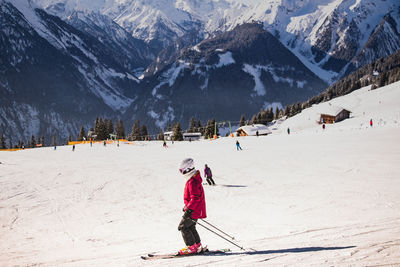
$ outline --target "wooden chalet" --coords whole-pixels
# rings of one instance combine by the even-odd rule
[[[321,111],[319,123],[323,123],[330,124],[336,123],[344,120],[350,117],[350,115],[351,111],[345,109],[340,107],[330,106],[327,108],[322,112]]]
[[[271,133],[271,132],[267,126],[262,124],[252,124],[254,125],[249,125],[243,126],[239,128],[236,130],[237,134],[237,136],[256,136],[258,131],[258,135],[266,135]]]

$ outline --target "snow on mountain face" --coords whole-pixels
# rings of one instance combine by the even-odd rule
[[[207,34],[212,34],[217,31],[223,31],[232,30],[236,25],[256,21],[263,22],[265,28],[275,35],[310,69],[319,76],[328,81],[335,80],[345,73],[351,61],[364,52],[363,48],[382,19],[391,12],[394,21],[399,25],[399,15],[400,2],[395,0],[345,0],[324,0],[320,1],[310,0],[297,1],[293,0],[279,0],[275,1],[247,0],[238,1],[230,0],[164,0],[160,1],[128,0],[123,1],[111,0],[96,1],[70,0],[36,0],[41,6],[58,15],[66,16],[74,10],[93,11],[99,12],[110,17],[134,36],[151,44],[158,51],[177,38],[192,30],[200,30]],[[382,54],[368,53],[369,62],[378,58]],[[392,47],[385,54],[395,52],[398,46]],[[387,39],[391,37],[389,33],[383,38]]]
[[[2,27],[0,31],[0,46],[1,54],[0,75],[1,131],[6,135],[23,140],[32,134],[49,136],[55,134],[63,138],[69,134],[75,134],[81,125],[86,125],[100,114],[117,116],[135,101],[139,81],[123,63],[119,61],[113,48],[108,44],[80,31],[56,17],[48,14],[28,1],[17,1],[15,7],[12,2],[0,0],[0,19]],[[41,123],[33,125],[26,125],[26,121],[35,121]]]
[[[159,57],[160,63],[153,65],[154,73],[144,78],[143,83],[146,87],[148,93],[140,96],[143,106],[130,108],[126,114],[136,114],[149,125],[155,122],[155,126],[164,128],[168,122],[164,115],[177,119],[185,127],[191,116],[204,121],[210,118],[210,114],[220,120],[239,118],[243,113],[248,117],[263,108],[278,107],[282,108],[286,105],[313,96],[325,88],[326,84],[305,67],[295,56],[272,35],[263,29],[261,24],[243,24],[230,31],[218,34],[214,38],[209,38],[192,47],[186,47],[175,59],[168,64],[162,64],[169,59]]]
[[[36,6],[27,0],[16,1],[15,7],[21,12],[26,21],[29,25],[29,31],[35,31],[55,48],[63,54],[68,54],[78,67],[84,77],[91,86],[89,86],[93,93],[102,99],[107,105],[116,110],[125,108],[133,102],[116,89],[114,85],[114,79],[127,79],[137,83],[139,81],[127,72],[127,70],[120,66],[112,59],[104,57],[102,49],[105,49],[102,46],[60,20],[56,17],[52,17],[40,9],[36,9]],[[7,4],[5,1],[3,6]]]

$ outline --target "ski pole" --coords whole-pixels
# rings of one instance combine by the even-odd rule
[[[201,219],[202,221],[214,228],[224,234],[228,237],[232,239],[233,240],[235,240],[235,238],[231,236],[215,226],[208,222],[202,219]]]
[[[246,250],[244,248],[227,239],[221,235],[212,230],[207,227],[203,225],[198,222],[196,223],[198,224],[204,228],[215,234],[225,240],[229,242],[242,250]]]

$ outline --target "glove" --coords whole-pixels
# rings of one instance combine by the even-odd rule
[[[183,216],[184,219],[190,219],[191,217],[191,215],[193,211],[189,209],[186,209],[186,210]]]

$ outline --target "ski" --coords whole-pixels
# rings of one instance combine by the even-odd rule
[[[211,250],[205,249],[205,250],[199,253],[194,254],[190,254],[180,255],[179,253],[161,254],[149,254],[146,256],[141,256],[142,259],[145,260],[167,259],[176,258],[196,256],[203,256],[219,254],[223,254],[227,252],[230,252],[230,249],[223,249]]]

